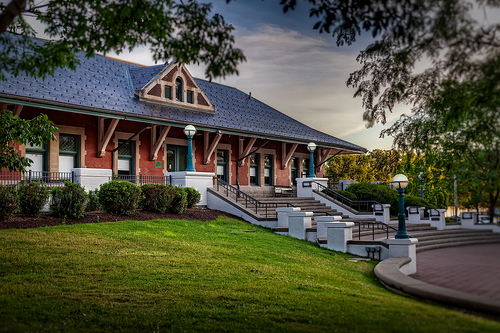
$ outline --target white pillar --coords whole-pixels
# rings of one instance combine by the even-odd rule
[[[306,229],[311,227],[311,218],[314,214],[311,212],[305,212],[299,211],[301,212],[290,212],[288,216],[289,230],[289,235],[295,238],[306,240],[307,236],[306,233]]]
[[[426,208],[422,207],[414,206],[411,206],[407,207],[408,214],[408,218],[407,223],[414,224],[422,223],[421,222],[421,212]]]
[[[294,212],[299,212],[301,211],[300,207],[281,207],[276,209],[278,220],[278,227],[289,227],[289,213]]]
[[[327,230],[327,248],[335,251],[339,251],[345,253],[347,252],[347,241],[352,240],[352,229],[354,225],[354,222],[333,222],[328,225]]]
[[[214,173],[206,172],[199,172],[184,171],[180,172],[172,172],[166,173],[166,176],[172,176],[172,184],[183,187],[191,187],[195,189],[200,192],[201,196],[200,201],[197,205],[207,205],[207,189],[213,187],[213,181]]]
[[[446,226],[445,214],[446,210],[447,209],[430,209],[429,218],[429,219],[431,226],[436,227],[438,231],[439,230],[444,230]]]
[[[408,257],[411,258],[411,262],[407,265],[400,269],[405,275],[413,274],[417,272],[416,252],[416,244],[419,240],[415,238],[403,239],[396,239],[392,238],[387,240],[387,244],[389,245],[389,258],[395,257],[400,258],[404,258]]]
[[[335,221],[339,221],[343,218],[340,216],[317,216],[314,218],[317,224],[317,238],[327,238],[327,227],[331,225],[331,223],[335,223]]]
[[[382,208],[382,211],[378,210],[377,209],[376,211],[374,206],[374,211],[373,213],[374,217],[378,222],[382,222],[386,224],[389,224],[390,222],[390,209],[391,205],[389,204],[382,204],[378,205],[373,205],[375,206],[379,206],[378,209]]]
[[[329,178],[316,178],[310,177],[312,178],[297,178],[297,197],[313,197],[312,189],[316,189],[316,188],[313,182],[315,182],[327,187],[328,179]]]
[[[477,217],[475,212],[462,212],[461,217],[461,227],[464,228],[473,228],[476,222]]]
[[[106,183],[111,181],[112,177],[112,169],[105,169],[83,168],[73,168],[72,170],[75,174],[75,183],[79,183],[87,191],[99,189],[102,184]]]

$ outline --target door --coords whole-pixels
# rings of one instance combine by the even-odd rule
[[[187,147],[185,146],[167,145],[167,172],[185,171],[187,167]]]

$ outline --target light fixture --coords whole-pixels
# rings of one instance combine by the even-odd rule
[[[310,142],[307,146],[308,151],[309,149],[310,155],[310,163],[309,172],[310,170],[308,177],[315,178],[314,165],[314,159],[313,152],[314,152],[316,148],[316,144],[312,142]]]
[[[391,183],[397,190],[399,195],[398,198],[399,207],[398,208],[398,230],[395,236],[396,239],[406,239],[410,238],[406,230],[405,220],[404,195],[404,191],[409,183],[408,179],[405,175],[401,174],[397,174],[393,179]]]
[[[192,138],[196,133],[197,132],[196,128],[192,125],[187,125],[183,131],[186,136],[187,136],[188,140],[187,164],[186,171],[196,171],[194,165],[193,161],[192,144]]]
[[[192,125],[187,125],[183,131],[185,135],[189,138],[190,137],[192,138],[196,133],[197,132],[196,128]]]

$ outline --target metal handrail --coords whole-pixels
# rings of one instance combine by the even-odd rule
[[[380,203],[374,200],[352,200],[335,191],[334,191],[327,187],[315,181],[310,181],[312,187],[312,183],[313,184],[322,191],[328,192],[326,194],[330,196],[337,201],[357,211],[373,211],[373,205],[380,205]],[[361,210],[364,208],[366,210]]]
[[[58,187],[63,187],[65,181],[75,182],[75,174],[73,171],[69,172],[61,172],[39,171],[35,171],[29,170],[25,172],[14,171],[4,170],[0,170],[0,185],[8,186],[9,187],[18,189],[21,183],[26,183],[39,182],[49,188]]]
[[[114,174],[113,179],[126,181],[139,185],[148,184],[172,184],[172,176],[170,175],[165,176],[153,175],[145,175],[139,174],[141,175],[115,175]]]
[[[392,230],[397,232],[397,229],[383,222],[377,221],[354,221],[352,222],[358,225],[358,238],[360,241],[361,237],[361,230],[362,226],[368,226],[368,227],[364,229],[372,229],[372,240],[376,239],[375,238],[375,229],[381,229],[385,231],[386,233],[386,238],[389,238],[389,229],[393,229]]]
[[[236,202],[244,200],[245,204],[245,208],[250,209],[254,209],[256,214],[259,214],[259,208],[264,209],[265,213],[265,217],[269,217],[269,210],[272,209],[271,212],[272,212],[271,216],[275,217],[277,216],[276,209],[280,205],[286,205],[286,207],[297,207],[289,202],[282,202],[264,203],[254,198],[226,182],[218,177],[213,177],[216,179],[217,191],[220,192],[220,187],[224,188],[226,193],[226,197],[229,197],[230,193],[235,195],[235,200]]]

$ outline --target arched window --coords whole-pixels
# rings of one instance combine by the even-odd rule
[[[176,89],[176,100],[182,102],[183,100],[183,82],[181,78],[179,77],[177,77],[175,81]]]

